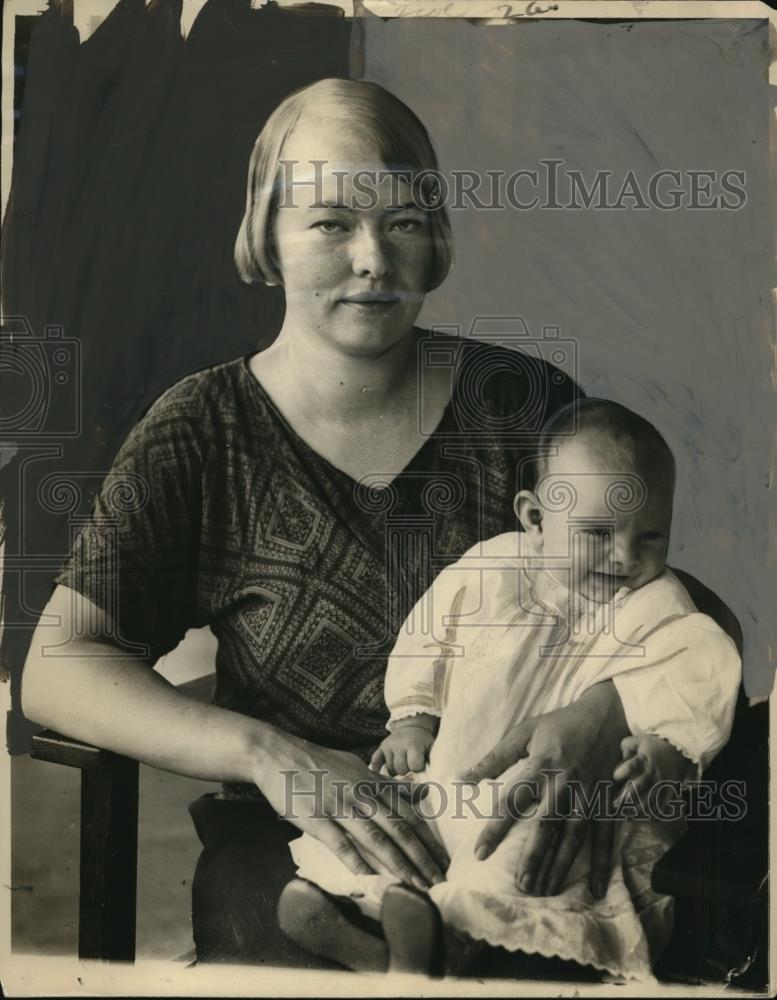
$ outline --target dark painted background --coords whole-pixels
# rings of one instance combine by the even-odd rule
[[[187,373],[256,349],[278,333],[283,313],[282,292],[262,286],[248,288],[239,281],[232,260],[234,240],[244,207],[248,157],[263,122],[286,94],[318,78],[348,75],[351,25],[334,10],[318,6],[302,12],[250,8],[248,0],[211,0],[200,12],[185,43],[178,28],[182,5],[174,0],[122,0],[81,46],[66,3],[57,3],[34,25],[28,50],[21,40],[17,50],[24,87],[21,119],[15,144],[12,188],[4,226],[3,301],[8,330],[14,315],[26,316],[35,337],[42,341],[48,324],[60,325],[65,342],[35,347],[38,368],[30,369],[29,352],[4,340],[0,369],[4,439],[19,449],[0,471],[0,489],[6,500],[6,539],[4,668],[17,681],[37,616],[50,594],[53,570],[68,548],[69,525],[88,512],[93,494],[129,429],[163,390]],[[37,433],[20,438],[12,426],[42,382],[47,414]],[[26,747],[22,721],[14,715],[11,745]],[[72,427],[76,393],[80,399],[80,435],[63,437]]]

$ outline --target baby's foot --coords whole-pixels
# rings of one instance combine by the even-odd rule
[[[384,896],[381,915],[383,930],[389,952],[388,972],[416,973],[430,975],[442,975],[444,971],[444,935],[442,919],[436,906],[427,894],[405,885],[388,886]]]
[[[314,884],[302,879],[295,879],[285,887],[278,903],[278,919],[281,929],[294,941],[313,954],[331,959],[350,970],[367,972],[385,972],[388,964],[388,950],[384,940],[353,924],[331,898]]]

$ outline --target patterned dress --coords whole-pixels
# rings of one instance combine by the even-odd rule
[[[175,647],[188,629],[209,625],[218,639],[215,702],[330,747],[351,750],[366,758],[385,735],[384,679],[387,659],[407,614],[438,573],[479,540],[515,528],[512,501],[515,491],[531,484],[538,431],[549,415],[580,393],[572,379],[540,357],[472,340],[420,333],[418,343],[421,371],[436,364],[450,370],[451,399],[437,427],[429,427],[424,445],[388,487],[379,473],[358,483],[313,450],[295,433],[251,372],[248,356],[194,373],[163,393],[128,436],[96,499],[91,516],[56,579],[107,610],[116,624],[115,644],[134,650],[152,664]],[[231,785],[229,794],[252,794],[256,790]],[[423,378],[418,413],[424,429]]]

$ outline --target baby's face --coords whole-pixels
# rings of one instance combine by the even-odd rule
[[[621,587],[637,589],[659,576],[664,571],[673,504],[671,486],[663,481],[655,469],[613,468],[614,461],[581,440],[563,444],[557,457],[551,460],[546,474],[536,487],[542,510],[542,553],[549,558],[549,571],[571,589],[590,599],[601,602],[610,600]],[[562,491],[574,500],[561,502]]]

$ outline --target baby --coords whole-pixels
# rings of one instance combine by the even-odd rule
[[[652,818],[617,823],[612,879],[603,899],[594,897],[588,887],[589,852],[584,844],[560,892],[548,897],[522,893],[515,878],[533,819],[520,819],[488,858],[475,850],[485,814],[493,814],[494,786],[481,782],[472,808],[463,804],[460,777],[482,759],[513,724],[571,704],[595,683],[611,679],[618,691],[632,736],[623,741],[623,759],[612,778],[621,791],[627,781],[644,790],[661,778],[696,777],[728,739],[742,668],[734,644],[711,619],[698,613],[683,586],[666,566],[674,481],[674,460],[666,443],[649,423],[618,404],[590,398],[561,410],[544,430],[535,491],[519,492],[514,507],[523,530],[481,542],[440,574],[404,624],[389,661],[385,685],[390,731],[372,758],[372,767],[428,783],[425,815],[452,859],[445,879],[413,904],[411,891],[386,874],[354,875],[316,839],[306,834],[290,844],[301,880],[288,886],[280,907],[281,926],[302,944],[360,969],[358,952],[347,958],[347,941],[334,950],[312,931],[316,906],[332,906],[324,892],[356,901],[365,926],[383,933],[390,948],[411,950],[444,926],[453,970],[483,945],[571,960],[624,978],[647,979],[671,929],[671,899],[654,893],[649,882],[654,864],[683,831],[683,825]],[[510,773],[520,781],[521,762]]]

